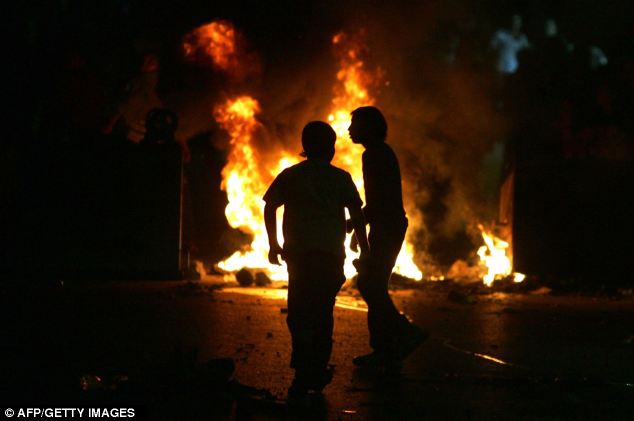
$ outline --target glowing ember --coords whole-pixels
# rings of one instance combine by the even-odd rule
[[[235,272],[245,267],[264,269],[273,280],[286,280],[286,268],[268,264],[268,239],[265,231],[263,217],[263,203],[261,199],[274,175],[298,161],[290,156],[282,156],[276,168],[272,168],[271,174],[261,174],[261,165],[251,144],[252,138],[259,124],[255,117],[260,109],[257,101],[247,95],[228,101],[214,110],[214,119],[230,134],[232,147],[228,158],[228,162],[222,173],[223,178],[222,189],[227,192],[229,203],[224,212],[231,226],[253,235],[253,240],[248,249],[234,253],[230,258],[218,264],[220,268],[228,272]]]
[[[507,250],[509,246],[508,242],[502,240],[487,232],[482,225],[478,225],[482,235],[485,245],[481,246],[477,253],[480,258],[481,262],[486,268],[487,272],[483,277],[484,285],[491,286],[494,280],[509,276],[513,273],[511,260],[507,255]],[[525,279],[525,275],[515,272],[513,280],[517,283],[521,282]]]
[[[232,24],[227,22],[219,21],[215,21],[208,24],[203,25],[195,29],[186,35],[183,45],[184,52],[186,57],[191,58],[202,55],[210,58],[217,67],[226,71],[236,67],[238,63],[236,57],[236,33]]]

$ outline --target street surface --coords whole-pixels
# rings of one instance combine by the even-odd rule
[[[634,419],[634,301],[630,295],[617,298],[494,293],[469,296],[450,294],[451,288],[437,286],[391,292],[399,308],[431,333],[430,339],[409,357],[400,373],[364,373],[354,369],[350,358],[369,351],[364,304],[351,290],[341,293],[335,311],[334,349],[331,362],[337,366],[333,383],[325,389],[323,399],[314,399],[309,409],[288,408],[283,402],[293,374],[289,366],[290,338],[285,322],[285,289],[224,287],[208,282],[124,282],[118,283],[72,283],[38,286],[3,285],[4,345],[2,400],[89,400],[98,395],[124,404],[131,399],[144,404],[153,418],[170,419],[445,419],[511,419],[515,420],[562,419]],[[241,398],[204,382],[196,374],[205,361],[229,357],[235,362],[234,383],[265,390],[272,396]]]

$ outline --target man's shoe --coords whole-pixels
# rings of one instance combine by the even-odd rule
[[[327,367],[321,370],[308,370],[297,372],[288,391],[288,401],[301,402],[311,393],[321,393],[324,388],[333,380],[334,365],[328,365]]]
[[[372,353],[359,356],[353,358],[353,364],[361,368],[373,368],[400,367],[400,360],[396,356],[392,356],[384,354],[380,354],[376,352],[372,352]]]
[[[374,352],[368,354],[357,356],[353,358],[353,364],[360,367],[378,366],[380,357]]]

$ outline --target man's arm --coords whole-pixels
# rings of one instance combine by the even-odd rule
[[[269,242],[270,249],[268,255],[269,262],[272,264],[279,265],[281,264],[279,258],[282,254],[282,249],[277,238],[277,222],[276,211],[279,206],[274,206],[267,202],[264,209],[264,215],[265,225]]]
[[[348,208],[351,216],[351,223],[354,229],[356,238],[360,249],[360,259],[363,260],[369,258],[370,249],[367,237],[366,229],[365,224],[365,219],[362,211],[360,206],[352,206]]]

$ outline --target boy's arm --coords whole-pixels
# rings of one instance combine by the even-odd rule
[[[274,206],[267,202],[264,209],[264,215],[265,225],[269,242],[269,246],[270,248],[268,256],[269,262],[276,265],[281,265],[279,258],[282,254],[282,249],[277,238],[277,222],[276,211],[278,206]]]
[[[366,229],[365,224],[365,219],[362,211],[360,206],[352,206],[348,208],[351,216],[351,223],[354,229],[356,238],[360,249],[360,260],[364,260],[369,258],[370,249],[367,237]]]

